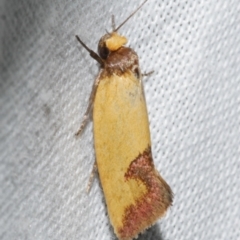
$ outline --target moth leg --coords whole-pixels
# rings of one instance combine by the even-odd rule
[[[142,76],[149,76],[154,73],[154,70],[151,71],[146,73],[142,73]]]
[[[95,175],[97,171],[97,165],[96,160],[95,160],[91,173],[89,179],[86,191],[87,191],[88,194],[92,186]]]
[[[83,118],[82,122],[79,129],[75,134],[75,136],[79,136],[83,130],[87,123],[90,117],[92,110],[92,108],[96,92],[100,79],[100,77],[101,71],[99,75],[100,76],[98,76],[93,85],[91,94],[90,95],[89,101],[88,102],[88,106]]]

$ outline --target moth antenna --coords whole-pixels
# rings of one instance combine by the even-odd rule
[[[114,32],[116,27],[115,22],[115,17],[116,16],[112,15],[112,31]]]
[[[113,32],[117,32],[131,17],[147,2],[147,0],[145,0],[132,14],[131,13],[129,17],[126,17],[128,18],[124,20],[118,27],[113,30]]]
[[[102,58],[95,52],[86,46],[86,44],[79,38],[80,37],[76,35],[76,38],[83,47],[89,52],[90,56],[94,59],[99,63],[100,63],[101,66],[104,66],[104,62]]]

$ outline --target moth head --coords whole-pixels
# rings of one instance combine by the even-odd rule
[[[118,34],[117,32],[113,31],[112,33],[108,33],[103,36],[100,40],[98,46],[98,50],[99,56],[103,59],[107,59],[108,55],[109,57],[110,52],[116,51],[120,48],[127,43],[127,38]]]

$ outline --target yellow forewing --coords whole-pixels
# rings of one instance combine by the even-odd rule
[[[120,76],[113,74],[109,76],[101,78],[95,97],[93,113],[94,127],[94,135],[96,156],[98,169],[102,186],[105,196],[109,215],[114,228],[121,228],[123,224],[123,217],[126,207],[136,203],[136,200],[143,196],[147,191],[146,185],[141,182],[134,179],[126,181],[124,176],[131,162],[149,146],[151,146],[148,118],[146,105],[141,82],[135,76],[131,71],[127,71],[126,73]]]

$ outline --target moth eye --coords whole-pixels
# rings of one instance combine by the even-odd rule
[[[106,59],[108,56],[110,51],[109,50],[106,46],[99,46],[98,51],[99,54],[102,59]]]

